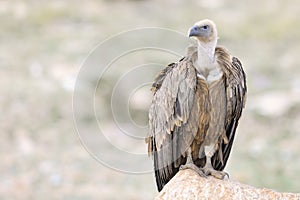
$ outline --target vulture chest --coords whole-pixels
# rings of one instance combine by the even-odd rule
[[[201,70],[197,75],[198,79],[202,79],[206,83],[208,90],[207,97],[205,98],[207,102],[209,113],[209,126],[206,133],[201,133],[205,135],[204,144],[206,146],[215,145],[219,140],[219,139],[225,131],[226,104],[226,91],[224,79],[224,75],[222,71],[218,65],[216,67],[208,69]]]

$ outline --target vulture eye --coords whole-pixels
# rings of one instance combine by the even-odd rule
[[[208,29],[208,25],[206,25],[202,26],[203,29],[206,30]]]

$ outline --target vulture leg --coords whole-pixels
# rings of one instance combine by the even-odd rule
[[[218,171],[214,169],[211,163],[211,158],[214,154],[215,150],[213,150],[213,145],[209,145],[211,146],[205,146],[205,148],[206,162],[205,166],[202,169],[203,171],[206,176],[211,175],[216,178],[221,179],[225,179],[225,177],[229,177],[228,173],[222,171]]]
[[[180,170],[189,169],[190,169],[198,173],[200,176],[205,177],[206,177],[205,173],[197,166],[194,163],[192,157],[191,148],[189,148],[187,152],[187,158],[186,163],[185,165],[181,165],[180,168]]]

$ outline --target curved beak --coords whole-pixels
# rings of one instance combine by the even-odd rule
[[[190,28],[188,36],[190,37],[195,36],[199,36],[200,34],[200,27],[195,25],[196,26],[194,26]]]

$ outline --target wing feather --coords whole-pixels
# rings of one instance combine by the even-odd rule
[[[199,120],[199,106],[195,97],[197,82],[196,70],[188,59],[183,59],[177,63],[174,63],[170,65],[161,72],[155,80],[152,89],[154,96],[149,111],[149,134],[145,141],[148,143],[148,153],[153,155],[156,180],[159,192],[163,187],[178,171],[179,166],[185,163],[185,152],[192,142],[197,133]]]
[[[241,63],[236,57],[231,57],[227,51],[223,48],[220,47],[215,49],[218,56],[219,64],[223,66],[223,70],[226,74],[225,78],[226,96],[227,110],[226,108],[225,134],[222,141],[220,141],[220,150],[219,154],[215,154],[212,159],[213,167],[218,170],[222,170],[225,168],[232,146],[237,126],[242,113],[242,111],[245,105],[247,88],[246,85],[246,76]]]

